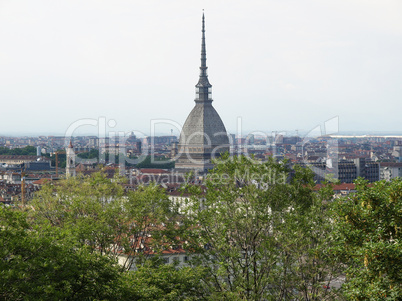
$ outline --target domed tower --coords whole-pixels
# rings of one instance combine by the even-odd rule
[[[207,73],[206,58],[205,29],[205,19],[203,13],[202,20],[202,34],[201,57],[200,77],[196,86],[196,91],[195,106],[187,118],[182,129],[178,145],[178,157],[176,161],[176,170],[181,171],[196,170],[200,172],[205,172],[213,167],[211,159],[217,157],[222,153],[229,151],[229,139],[224,125],[219,115],[212,105],[212,86],[209,82]]]

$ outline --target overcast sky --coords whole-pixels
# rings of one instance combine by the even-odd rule
[[[207,54],[210,81],[213,86],[213,103],[230,133],[236,131],[238,117],[242,117],[242,126],[245,131],[302,130],[307,131],[338,115],[340,130],[381,131],[401,131],[402,93],[402,1],[336,0],[332,1],[310,0],[189,1],[57,0],[0,0],[0,134],[63,134],[73,122],[85,118],[115,120],[115,130],[149,132],[151,119],[170,119],[182,125],[194,105],[194,86],[197,82],[200,62],[201,23],[202,9],[205,9]],[[156,128],[157,132],[169,131],[169,126]],[[88,126],[80,132],[92,129]]]

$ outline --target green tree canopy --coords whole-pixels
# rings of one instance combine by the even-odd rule
[[[145,158],[141,157],[138,158],[139,163],[137,164],[136,165],[137,168],[152,168],[167,169],[171,169],[175,167],[175,162],[170,160],[156,159],[153,163],[150,155],[147,155]]]
[[[371,184],[362,179],[356,181],[357,194],[338,200],[335,205],[334,212],[336,226],[335,237],[341,244],[338,250],[339,255],[347,266],[347,280],[344,286],[345,295],[351,300],[402,300],[402,249],[401,245],[402,205],[402,179],[398,178],[390,182],[382,181]]]
[[[176,233],[171,231],[176,224],[177,210],[167,196],[164,190],[153,184],[140,187],[135,191],[125,192],[122,185],[126,179],[118,177],[109,180],[104,173],[100,172],[87,176],[78,176],[55,182],[47,183],[36,195],[31,204],[35,211],[31,211],[32,220],[37,223],[48,222],[53,226],[69,230],[81,244],[91,247],[94,252],[107,255],[115,259],[120,259],[123,269],[129,270],[137,259],[155,252],[165,244],[174,244]],[[152,236],[152,240],[147,239]]]
[[[314,184],[312,175],[307,169],[297,168],[292,182],[288,181],[288,171],[286,163],[278,163],[272,160],[262,163],[243,156],[230,158],[227,154],[216,162],[215,168],[209,173],[203,186],[188,186],[187,190],[196,196],[186,202],[188,222],[194,224],[188,239],[190,248],[195,250],[193,265],[208,267],[209,271],[205,280],[205,291],[218,298],[227,298],[235,300],[328,300],[334,298],[336,293],[322,287],[339,273],[339,264],[327,256],[332,242],[328,238],[331,228],[324,199],[329,199],[331,190],[327,188],[317,194],[313,190]]]
[[[127,274],[126,280],[133,300],[149,301],[156,300],[166,301],[187,300],[201,300],[207,297],[203,295],[201,287],[201,280],[205,275],[205,269],[201,267],[185,267],[179,268],[173,264],[166,265],[154,260],[153,261],[149,261],[143,266],[139,267],[136,272]]]
[[[10,149],[6,147],[0,147],[0,155],[29,155],[36,156],[37,152],[36,148],[33,146],[27,146],[23,148],[16,148]]]
[[[92,253],[76,244],[69,233],[61,229],[49,226],[39,228],[30,226],[26,218],[26,214],[8,208],[0,207],[0,268],[0,299],[5,300],[93,300],[110,299],[122,293],[119,274],[119,270],[111,259],[96,253]]]

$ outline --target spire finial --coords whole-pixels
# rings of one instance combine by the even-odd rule
[[[202,20],[202,41],[201,58],[201,68],[203,68],[205,68],[204,71],[203,69],[201,71],[201,75],[206,75],[206,46],[205,39],[205,18],[204,13],[203,11]],[[205,71],[205,74],[204,72],[202,72]]]
[[[212,87],[208,80],[206,60],[206,54],[205,31],[205,20],[204,11],[203,9],[202,20],[202,34],[201,53],[201,57],[200,76],[199,80],[196,86],[197,95],[196,102],[210,102],[212,101],[210,88]]]

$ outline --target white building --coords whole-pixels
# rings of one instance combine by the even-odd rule
[[[380,180],[385,180],[390,181],[390,180],[398,177],[402,177],[402,163],[386,162],[380,162]]]

